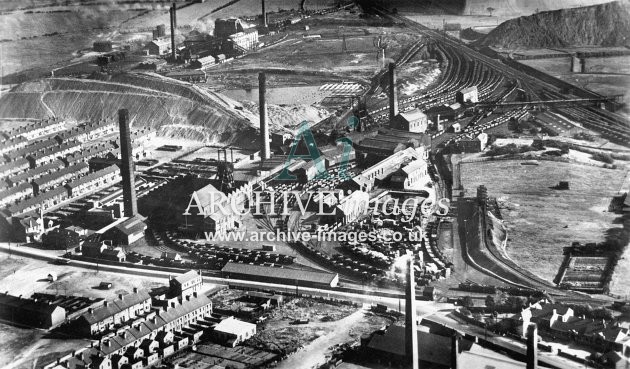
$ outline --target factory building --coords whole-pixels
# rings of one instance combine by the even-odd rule
[[[336,207],[335,216],[337,222],[341,222],[343,224],[348,224],[353,222],[364,216],[368,213],[370,197],[368,193],[361,191],[354,191],[349,195],[341,199]]]
[[[431,137],[425,134],[408,132],[391,129],[381,129],[374,135],[365,138],[355,145],[357,163],[362,167],[368,167],[388,158],[396,153],[409,148],[423,148],[425,159],[428,159],[428,151],[431,146]]]
[[[151,298],[148,292],[134,288],[133,293],[127,295],[119,294],[117,298],[113,300],[105,302],[101,307],[95,308],[91,308],[78,319],[75,326],[77,334],[88,337],[97,335],[99,333],[113,328],[137,317],[145,315],[150,311],[151,305]]]
[[[258,30],[250,28],[240,32],[230,35],[228,39],[234,46],[234,50],[239,51],[239,50],[246,51],[252,50],[256,48],[258,43]]]
[[[192,68],[200,69],[204,69],[212,66],[216,64],[216,59],[212,56],[211,55],[207,56],[198,58],[197,59],[192,61],[190,64]]]
[[[478,90],[476,86],[472,86],[472,87],[465,88],[457,92],[456,97],[457,102],[462,103],[460,104],[471,103],[478,103],[479,101]]]
[[[231,35],[236,34],[240,32],[244,32],[247,28],[243,24],[240,19],[236,18],[230,18],[228,19],[219,19],[215,20],[214,36],[218,38],[225,39],[229,38]]]
[[[169,40],[163,39],[156,39],[147,44],[147,48],[149,55],[163,55],[168,54],[171,50],[171,44]]]
[[[407,132],[418,133],[425,133],[428,127],[428,121],[427,116],[423,112],[418,109],[414,109],[406,112],[400,113],[393,118],[390,122],[390,128]]]
[[[224,234],[231,230],[239,228],[239,217],[231,211],[231,207],[227,202],[227,198],[225,194],[217,189],[211,183],[192,193],[189,205],[190,213],[183,213],[185,224],[182,226],[185,231],[196,233],[208,232],[214,234]],[[225,211],[220,210],[221,206]]]
[[[118,166],[113,165],[104,169],[91,173],[65,185],[68,197],[76,197],[104,188],[113,184],[120,180],[120,171]]]
[[[221,271],[222,278],[241,279],[272,283],[284,283],[298,286],[319,287],[336,287],[339,282],[339,278],[338,274],[281,268],[254,265],[228,262]]]
[[[129,218],[120,218],[117,222],[113,223],[105,230],[99,230],[103,235],[103,239],[111,240],[113,245],[130,245],[143,238],[148,225],[144,222],[145,218],[137,214]]]
[[[176,277],[171,277],[169,281],[169,296],[179,296],[185,298],[192,295],[200,290],[203,283],[202,277],[196,271],[192,270]]]
[[[465,137],[461,139],[454,144],[454,148],[455,152],[470,153],[478,153],[483,151],[487,146],[488,141],[488,137],[487,133],[483,132],[475,137]]]
[[[426,160],[415,160],[402,167],[392,175],[391,182],[392,188],[407,190],[423,190],[431,180],[428,171],[428,166]]]
[[[233,317],[228,317],[215,326],[212,334],[214,339],[218,341],[225,346],[234,347],[238,345],[256,334],[256,325],[239,320]]]
[[[11,323],[37,328],[49,329],[57,326],[65,322],[66,316],[66,310],[62,307],[42,301],[14,296],[4,293],[0,295],[0,318]]]
[[[397,171],[413,161],[420,160],[426,162],[428,155],[428,150],[421,146],[416,148],[407,148],[401,151],[396,152],[390,156],[374,165],[366,169],[361,173],[350,180],[342,183],[340,187],[345,190],[370,192],[376,185],[385,183],[386,179]]]

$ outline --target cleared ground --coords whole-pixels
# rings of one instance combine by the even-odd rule
[[[572,241],[589,242],[602,242],[609,238],[614,239],[622,226],[614,223],[618,216],[606,211],[612,196],[618,192],[623,181],[625,172],[598,168],[579,164],[541,161],[538,166],[522,165],[520,160],[464,164],[461,166],[463,186],[466,190],[466,196],[475,196],[477,186],[484,184],[488,189],[488,195],[498,199],[502,215],[506,223],[508,231],[508,240],[507,253],[512,260],[533,273],[549,281],[553,280],[562,261],[562,247],[569,246]],[[569,181],[571,190],[559,191],[551,188],[561,181]]]

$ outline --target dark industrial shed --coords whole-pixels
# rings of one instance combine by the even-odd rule
[[[271,267],[228,262],[221,271],[223,277],[228,278],[252,280],[271,283],[282,283],[301,286],[330,288],[331,287],[336,287],[339,281],[338,274],[310,271]]]

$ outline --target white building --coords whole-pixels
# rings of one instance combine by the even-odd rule
[[[257,325],[238,320],[233,316],[223,320],[214,327],[213,336],[227,346],[233,347],[250,338],[256,334],[256,326]]]

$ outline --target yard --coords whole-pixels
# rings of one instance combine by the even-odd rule
[[[478,185],[485,185],[488,189],[488,196],[498,198],[500,210],[508,230],[507,254],[518,264],[545,279],[552,281],[563,259],[562,248],[568,246],[574,241],[585,243],[617,240],[621,227],[615,220],[619,217],[607,211],[611,198],[619,191],[626,172],[593,167],[581,164],[541,161],[536,165],[522,165],[520,160],[462,164],[462,182],[468,197],[475,196]],[[561,181],[569,181],[570,190],[557,190],[552,188]]]

